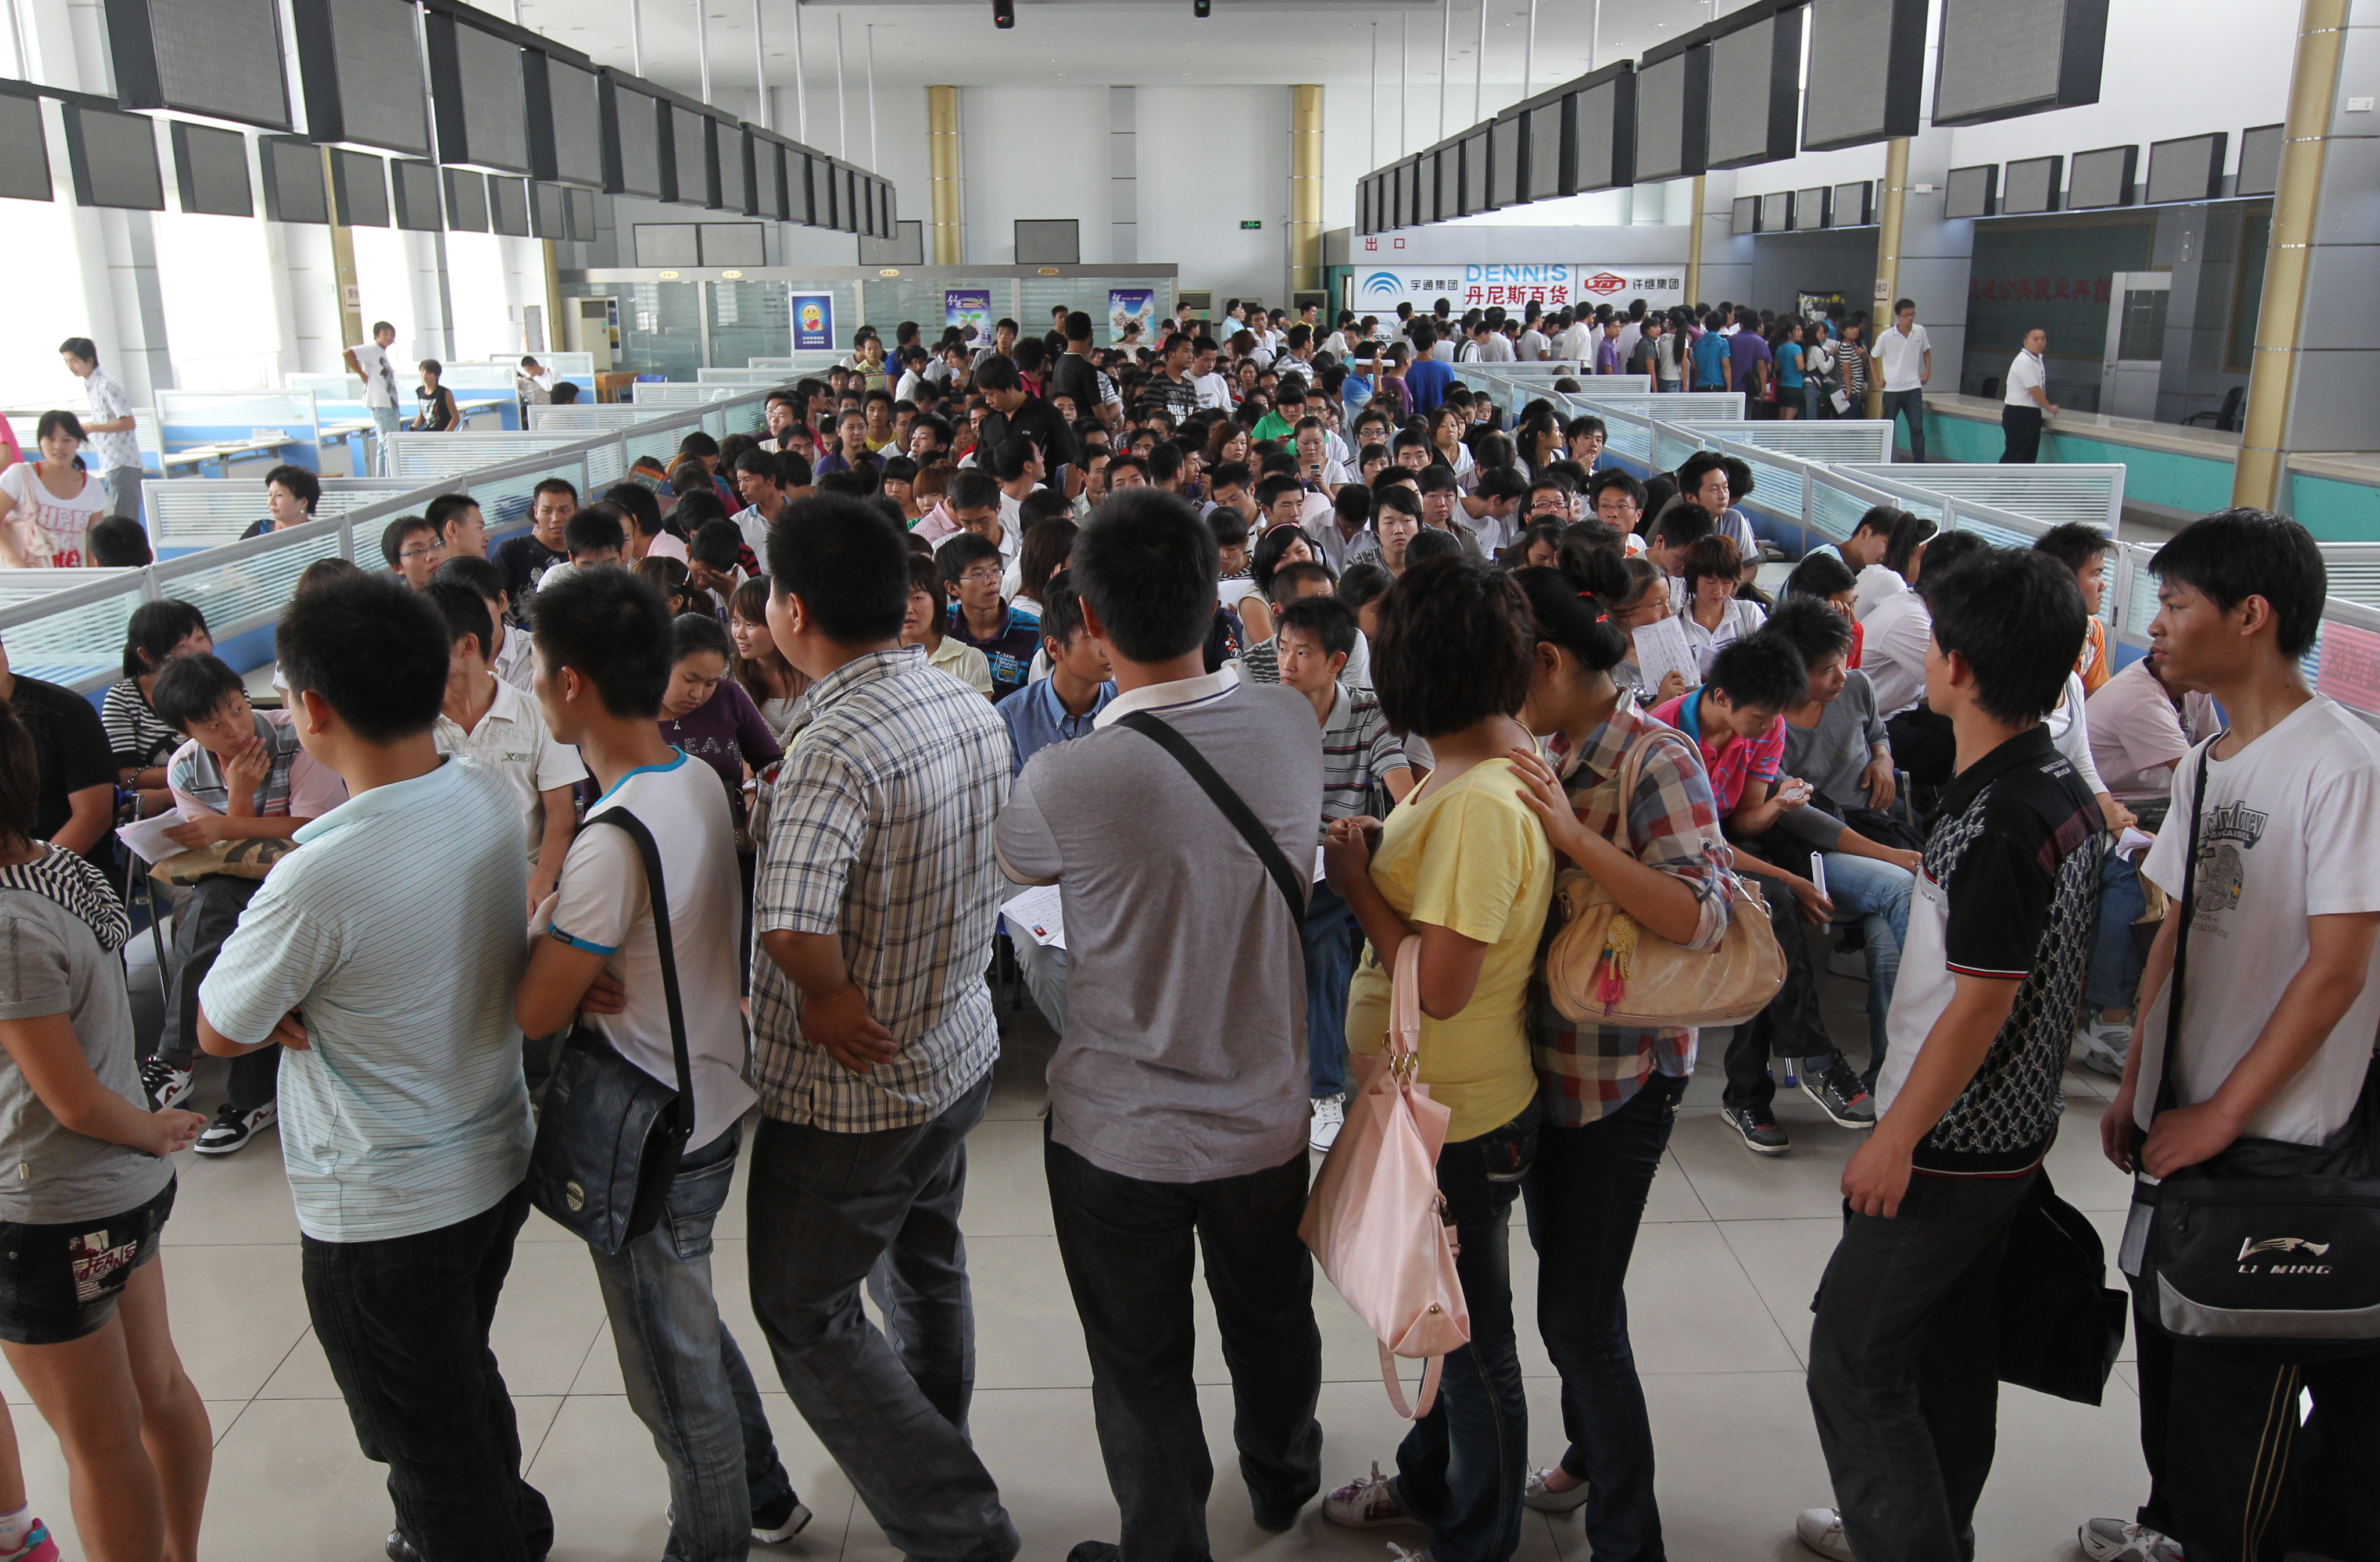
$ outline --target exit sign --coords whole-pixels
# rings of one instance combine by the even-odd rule
[[[1243,220],[1240,224],[1240,227],[1244,230],[1253,230],[1261,229],[1262,226],[1261,220]]]

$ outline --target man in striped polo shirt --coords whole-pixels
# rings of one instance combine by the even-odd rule
[[[533,1133],[512,998],[526,956],[522,914],[528,878],[519,812],[503,779],[485,768],[441,758],[433,741],[449,665],[446,626],[424,596],[383,576],[329,583],[297,598],[282,618],[275,645],[305,750],[346,780],[350,799],[306,826],[249,907],[199,994],[200,1043],[219,1056],[282,1047],[282,1148],[303,1239],[302,1278],[310,1318],[367,1457],[386,1464],[396,1520],[390,1556],[533,1562],[552,1548],[552,1519],[544,1498],[523,1481],[514,1406],[489,1347],[490,1324],[528,1202],[524,1178]]]

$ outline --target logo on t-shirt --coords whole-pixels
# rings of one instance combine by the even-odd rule
[[[2217,807],[2209,813],[2204,824],[2192,914],[2218,912],[2234,909],[2239,904],[2244,886],[2243,850],[2252,849],[2266,829],[2270,815],[2236,801]]]

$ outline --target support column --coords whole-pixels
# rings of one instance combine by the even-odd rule
[[[2367,378],[2378,356],[2371,332],[2346,323],[2362,316],[2352,300],[2359,287],[2367,287],[2380,248],[2380,226],[2371,215],[2368,170],[2380,133],[2368,110],[2346,118],[2342,93],[2370,93],[2372,67],[2349,54],[2350,27],[2369,44],[2380,39],[2374,6],[2345,0],[2302,0],[2283,150],[2232,503],[2269,509],[2289,509],[2288,453],[2292,450],[2380,448]],[[2319,337],[2307,336],[2304,321],[2317,311],[2327,323]],[[2325,210],[2325,225],[2317,230],[2317,209]]]
[[[1690,308],[1699,308],[1705,302],[1701,291],[1701,277],[1703,262],[1705,217],[1704,209],[1706,176],[1696,175],[1692,182],[1685,302]]]
[[[927,88],[931,193],[932,261],[937,265],[963,264],[962,169],[958,87],[938,84]]]
[[[334,348],[343,350],[348,346],[366,342],[360,300],[360,290],[351,226],[344,223],[337,203],[332,148],[322,148],[326,190],[331,191],[332,219],[329,229],[341,336]]]
[[[1323,87],[1303,83],[1293,87],[1291,141],[1290,216],[1288,238],[1291,291],[1318,291],[1323,287],[1322,236],[1323,221]]]
[[[1879,194],[1879,236],[1871,321],[1863,346],[1872,352],[1880,331],[1890,324],[1892,305],[1898,295],[1909,171],[1910,139],[1894,137],[1888,143],[1886,169]],[[1871,363],[1864,415],[1871,420],[1881,416],[1882,396],[1880,378]]]

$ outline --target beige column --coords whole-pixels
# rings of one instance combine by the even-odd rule
[[[361,316],[360,293],[350,226],[345,224],[338,210],[332,148],[322,148],[327,202],[330,208],[330,233],[342,336],[336,346],[341,349],[368,341]]]
[[[1909,177],[1910,142],[1907,138],[1892,138],[1888,143],[1887,161],[1878,210],[1879,235],[1871,322],[1861,348],[1873,355],[1881,332],[1892,323],[1892,305],[1899,295],[1899,273],[1901,256],[1903,219]],[[1873,420],[1882,416],[1881,372],[1870,362],[1864,416]]]
[[[1704,301],[1701,291],[1701,277],[1705,224],[1706,176],[1697,175],[1693,177],[1691,194],[1691,211],[1684,302],[1690,307],[1698,309]]]
[[[1323,286],[1322,240],[1323,220],[1323,88],[1319,85],[1305,84],[1293,86],[1290,201],[1288,245],[1291,290],[1319,290]]]
[[[2302,0],[2277,190],[2275,196],[2257,331],[2232,494],[2232,504],[2271,509],[2283,497],[2292,386],[2302,354],[2301,333],[2313,250],[2314,224],[2350,0]]]
[[[962,171],[958,87],[937,84],[927,88],[931,184],[931,261],[938,265],[963,264]]]

